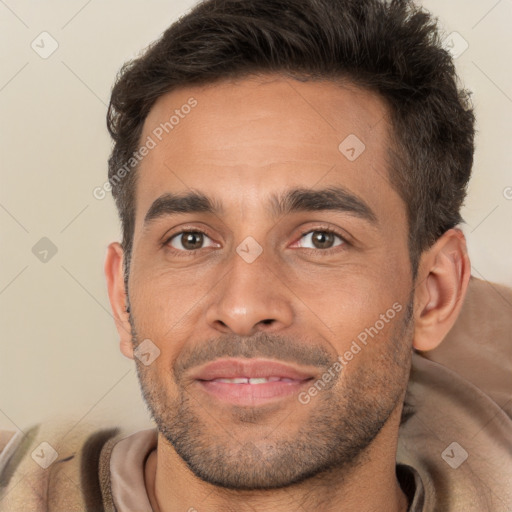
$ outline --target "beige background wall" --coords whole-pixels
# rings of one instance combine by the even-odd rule
[[[0,2],[0,153],[1,177],[0,200],[1,245],[0,276],[0,310],[2,331],[0,366],[0,428],[24,429],[32,423],[59,415],[75,418],[77,422],[105,417],[132,427],[150,424],[140,397],[134,363],[121,355],[106,292],[102,267],[107,244],[119,236],[118,222],[111,197],[96,200],[91,191],[105,182],[110,141],[104,124],[111,85],[121,64],[138,52],[196,2],[189,0],[155,1],[57,1],[35,2],[7,0]],[[512,172],[512,54],[512,0],[425,0],[422,4],[441,18],[447,34],[457,31],[463,39],[452,39],[455,52],[470,46],[456,60],[463,82],[473,91],[478,123],[477,150],[472,183],[463,213],[474,275],[512,286]],[[49,250],[46,263],[39,260],[32,250],[37,243],[44,244],[35,251]],[[55,43],[59,46],[51,56],[45,57]],[[54,246],[39,240],[46,236]],[[44,30],[51,35],[39,36]]]

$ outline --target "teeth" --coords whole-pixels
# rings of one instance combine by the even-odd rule
[[[249,381],[250,384],[257,384],[269,382],[270,381],[266,378],[250,378]]]
[[[244,383],[248,383],[248,380],[250,379],[244,378],[236,378],[232,379],[213,379],[218,382],[233,383],[239,384]]]
[[[268,382],[275,382],[279,381],[286,382],[294,382],[294,379],[274,377],[267,378],[238,378],[228,379],[222,378],[214,379],[214,381],[226,383],[245,384],[260,384]]]

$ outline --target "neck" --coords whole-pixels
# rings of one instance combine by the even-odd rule
[[[300,509],[313,509],[319,512],[341,512],[357,510],[363,512],[378,510],[384,512],[406,512],[408,508],[407,499],[402,490],[396,477],[396,449],[397,439],[390,442],[389,431],[395,430],[395,439],[397,426],[392,422],[388,422],[368,449],[360,456],[358,461],[349,471],[335,468],[327,473],[320,474],[300,483],[283,488],[246,491],[221,488],[203,481],[193,474],[185,463],[160,433],[157,448],[148,457],[145,469],[145,479],[149,498],[154,512],[198,511],[211,512],[222,510],[237,510],[237,512],[261,512],[271,510],[275,512],[291,512]]]

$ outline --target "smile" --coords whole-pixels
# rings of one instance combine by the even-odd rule
[[[296,396],[308,386],[311,378],[300,380],[295,379],[274,377],[264,378],[259,377],[257,378],[221,378],[209,380],[197,380],[200,389],[206,393],[210,398],[234,405],[243,406],[257,406],[272,402],[288,399]]]
[[[297,380],[288,378],[275,377],[263,378],[249,378],[242,377],[238,378],[230,378],[232,379],[224,378],[213,379],[209,382],[220,382],[238,384],[260,384],[270,382],[297,382]]]

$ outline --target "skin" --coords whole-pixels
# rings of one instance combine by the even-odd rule
[[[440,343],[458,317],[471,272],[464,237],[458,229],[449,230],[421,257],[417,279],[413,281],[407,241],[408,226],[405,204],[388,182],[387,155],[391,130],[387,108],[378,95],[347,83],[301,82],[274,74],[181,89],[160,97],[145,122],[141,142],[193,95],[198,105],[143,159],[137,172],[135,231],[128,286],[131,314],[126,313],[127,293],[123,277],[123,250],[117,241],[109,245],[105,266],[110,300],[118,328],[122,354],[136,361],[142,392],[159,429],[158,448],[147,459],[144,478],[153,509],[162,512],[183,510],[294,511],[307,508],[322,511],[405,511],[408,504],[394,473],[400,417],[409,375],[411,349],[430,350]],[[240,407],[219,401],[203,392],[190,374],[199,363],[229,356],[283,359],[320,377],[367,327],[373,326],[397,302],[401,309],[338,374],[336,378],[305,405],[294,396],[268,404]],[[271,194],[283,194],[291,188],[316,190],[339,185],[368,204],[377,222],[370,222],[351,212],[326,210],[290,212],[273,217],[268,201]],[[224,207],[218,214],[201,212],[166,215],[144,225],[144,218],[154,201],[164,193],[186,194],[193,190],[209,196]],[[337,148],[349,134],[355,134],[366,146],[363,154],[351,162]],[[134,348],[146,338],[159,348],[160,355],[147,367],[134,354]],[[250,235],[263,250],[250,264],[235,249]],[[195,253],[187,253],[186,237],[174,236],[180,231],[201,230],[207,235]],[[317,244],[311,235],[329,228],[338,232],[326,245]]]

